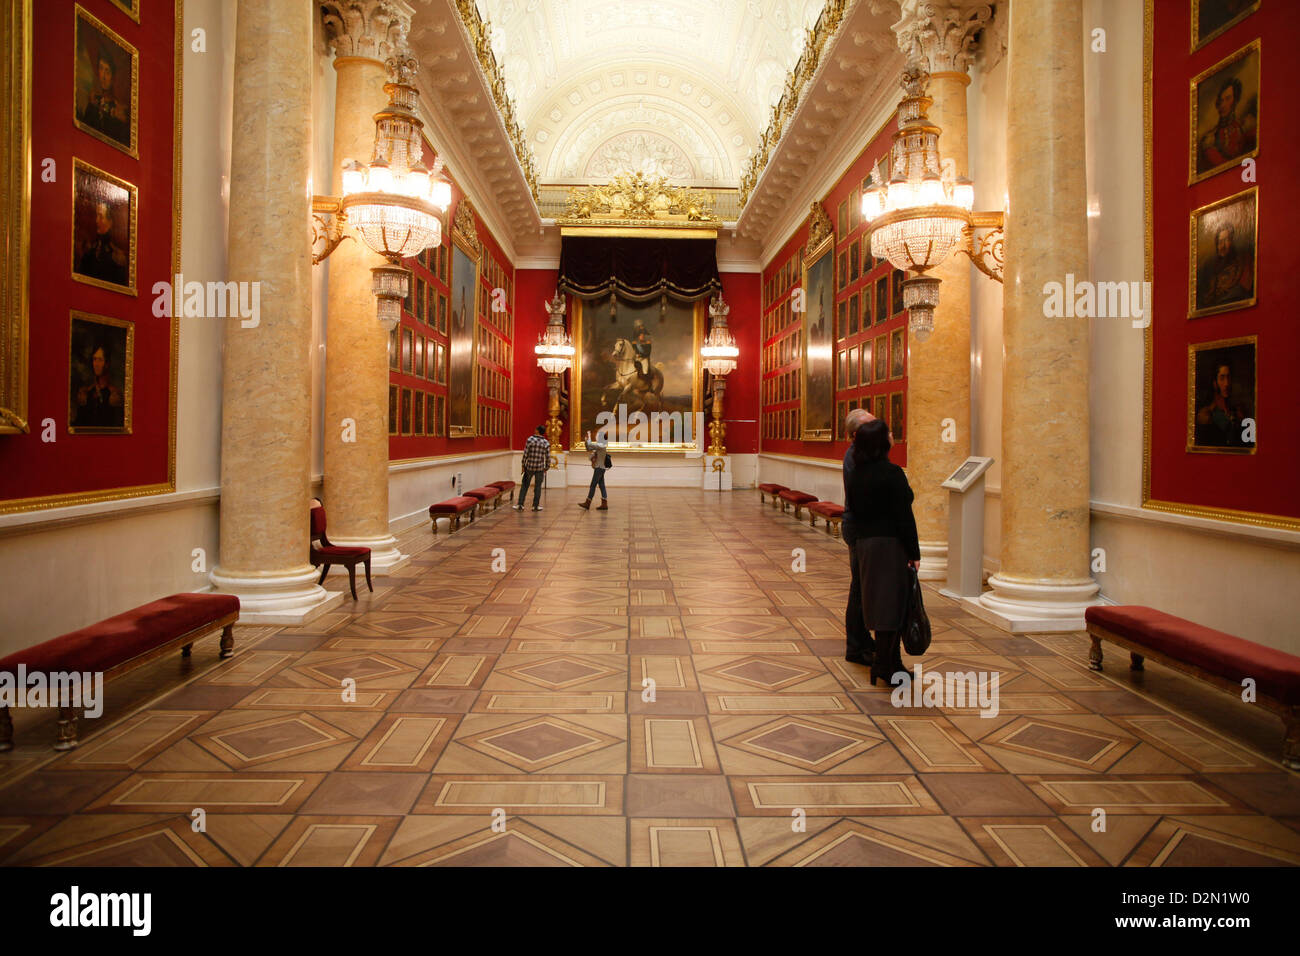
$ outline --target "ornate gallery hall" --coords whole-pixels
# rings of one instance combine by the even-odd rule
[[[15,867],[1267,867],[1300,865],[1300,431],[1291,376],[1300,336],[1285,278],[1300,262],[1282,231],[1300,206],[1300,178],[1281,172],[1300,141],[1286,62],[1300,43],[1300,19],[1275,0],[1,0],[6,136],[0,149],[0,577],[0,865]]]

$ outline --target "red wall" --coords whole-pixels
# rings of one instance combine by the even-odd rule
[[[174,10],[171,3],[149,4],[140,24],[106,0],[83,0],[83,8],[139,51],[138,160],[74,125],[74,3],[48,0],[33,10],[31,186],[29,309],[29,434],[0,436],[0,507],[12,506],[12,500],[149,486],[151,492],[173,488],[172,429],[173,319],[153,316],[153,284],[173,278],[174,98],[175,51]],[[71,277],[73,157],[137,186],[135,296],[74,281]],[[134,332],[131,434],[69,434],[71,310],[132,322]],[[56,441],[42,441],[44,419],[54,419]],[[42,181],[43,162],[54,160],[55,181]]]
[[[1289,59],[1300,44],[1300,23],[1291,4],[1269,2],[1200,49],[1189,53],[1190,5],[1179,0],[1158,0],[1154,11],[1152,104],[1152,280],[1150,467],[1151,500],[1300,519],[1296,474],[1300,466],[1300,419],[1296,416],[1295,363],[1300,351],[1300,332],[1292,287],[1297,257],[1291,231],[1300,202],[1300,186],[1290,164],[1300,146],[1300,114],[1294,106],[1294,77]],[[1256,39],[1261,40],[1261,73],[1258,183],[1243,182],[1239,165],[1189,186],[1190,80]],[[1257,444],[1254,454],[1193,453],[1186,450],[1189,345],[1245,336],[1257,336],[1256,398]],[[1189,220],[1194,209],[1248,190],[1257,184],[1256,304],[1248,308],[1189,319]]]
[[[834,372],[834,393],[837,417],[836,440],[829,442],[762,438],[762,451],[823,459],[841,460],[849,445],[840,439],[843,417],[839,406],[853,400],[873,399],[878,395],[888,396],[902,391],[905,417],[908,385],[907,377],[850,388],[839,380],[840,352],[883,335],[887,344],[895,330],[903,329],[904,350],[907,346],[907,311],[893,312],[891,289],[888,318],[852,335],[842,338],[838,320],[840,303],[861,295],[881,278],[890,278],[892,269],[886,262],[870,269],[869,258],[856,280],[841,282],[843,271],[841,259],[847,262],[851,247],[861,248],[865,232],[859,216],[853,216],[853,207],[860,202],[862,183],[878,160],[889,151],[895,126],[892,118],[850,165],[821,201],[836,233],[833,251],[835,273],[836,333]],[[759,291],[791,257],[797,257],[808,237],[807,223],[799,226],[764,268]],[[896,436],[890,459],[902,466],[906,465],[906,435],[891,424]],[[798,409],[800,399],[771,403],[765,407],[771,410]],[[789,296],[789,291],[767,303],[766,313],[776,311]],[[797,316],[793,326],[786,325],[767,341],[775,341],[789,334],[789,329],[801,327]],[[798,365],[797,360],[792,366],[775,366],[761,373],[764,378]],[[842,226],[839,214],[840,204],[846,204],[847,229]],[[796,261],[796,276],[793,288],[797,288],[800,280]]]
[[[519,450],[538,425],[544,425],[547,419],[548,391],[546,374],[537,366],[533,348],[544,331],[549,317],[545,307],[555,293],[559,274],[557,269],[520,269],[515,272],[515,337],[514,414],[510,447]]]
[[[737,369],[728,375],[723,407],[724,419],[727,425],[725,444],[730,454],[756,454],[759,450],[759,391],[760,369],[761,278],[758,273],[721,273],[724,299],[729,306],[728,325],[740,350]]]

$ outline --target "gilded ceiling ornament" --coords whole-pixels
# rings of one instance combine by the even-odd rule
[[[640,171],[618,173],[607,186],[575,187],[569,190],[564,217],[561,221],[606,222],[616,221],[620,224],[650,223],[665,225],[719,221],[713,210],[712,199],[704,192],[683,187],[671,186],[664,177],[648,178]]]
[[[462,239],[477,252],[480,247],[480,241],[477,235],[476,226],[471,201],[467,198],[462,198],[457,205],[453,221],[453,234]]]
[[[811,203],[810,213],[807,220],[808,236],[806,247],[810,250],[816,249],[824,239],[832,233],[833,226],[829,216],[819,200]]]

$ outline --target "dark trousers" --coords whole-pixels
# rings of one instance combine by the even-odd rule
[[[605,484],[605,468],[596,468],[593,472],[593,476],[589,487],[587,499],[589,502],[594,495],[598,486],[603,500],[607,498],[607,494]]]
[[[850,545],[851,582],[845,617],[846,641],[846,653],[855,656],[859,655],[870,658],[874,652],[870,634],[864,623],[860,576],[861,570],[856,548]]]
[[[533,501],[533,508],[539,507],[541,494],[545,472],[541,470],[535,471],[524,470],[523,474],[522,483],[519,493],[518,502],[522,508],[531,480],[534,488]]]

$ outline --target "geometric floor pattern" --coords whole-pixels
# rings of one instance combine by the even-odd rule
[[[924,670],[999,673],[1000,712],[990,720],[971,707],[893,707],[887,688],[870,686],[866,668],[843,661],[847,550],[842,543],[759,502],[757,494],[645,488],[616,492],[609,512],[581,512],[579,489],[547,490],[543,513],[500,509],[447,539],[420,525],[400,537],[412,563],[341,609],[300,628],[236,627],[236,656],[219,662],[215,637],[108,684],[106,714],[82,725],[82,746],[56,755],[53,713],[16,711],[17,750],[0,756],[0,866],[360,866],[1163,866],[1300,864],[1300,777],[1279,765],[1280,722],[1148,661],[1146,672],[1089,671],[1084,635],[1008,635],[968,615],[931,589],[927,594],[934,635]],[[504,549],[505,572],[491,570],[497,548]],[[794,548],[805,549],[804,570],[794,570]]]

